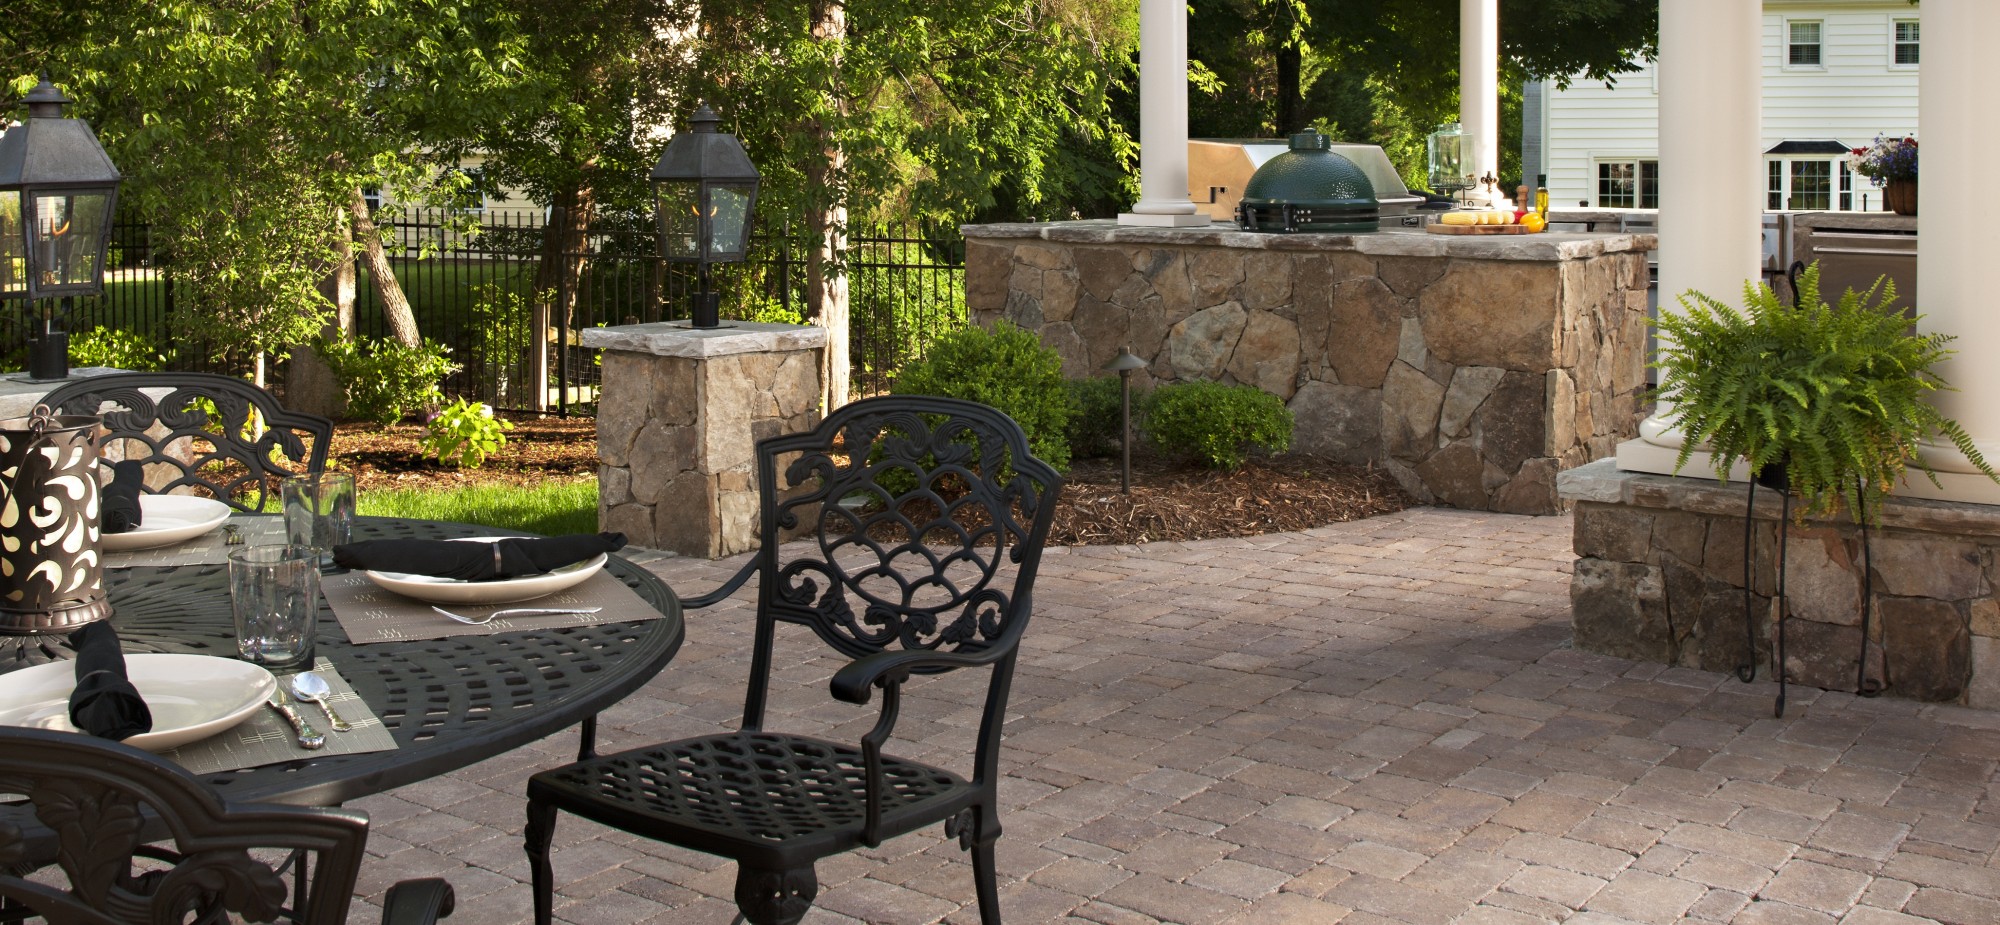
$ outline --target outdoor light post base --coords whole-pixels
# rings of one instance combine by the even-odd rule
[[[69,345],[69,332],[57,328],[51,319],[39,319],[36,323],[36,332],[29,342],[29,382],[53,382],[67,379],[69,371],[67,353]]]

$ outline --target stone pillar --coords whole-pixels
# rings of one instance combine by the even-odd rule
[[[582,344],[602,350],[602,388],[597,419],[600,466],[599,528],[624,532],[632,543],[715,559],[758,548],[758,502],[753,452],[755,441],[774,435],[806,431],[820,419],[820,363],[827,333],[819,327],[739,322],[729,327],[699,330],[662,323],[586,329]]]
[[[1210,221],[1188,197],[1188,90],[1186,44],[1187,29],[1185,0],[1140,0],[1141,58],[1140,93],[1140,158],[1141,196],[1130,212],[1119,215],[1120,224],[1178,227],[1207,225]]]
[[[1474,178],[1498,177],[1498,0],[1460,0],[1460,123],[1470,148],[1465,168]],[[1487,189],[1482,186],[1473,192],[1473,199],[1498,201],[1506,198],[1504,191]]]
[[[1730,303],[1738,302],[1745,281],[1761,279],[1763,190],[1761,143],[1762,5],[1734,0],[1676,0],[1660,5],[1659,116],[1661,202],[1658,219],[1660,312],[1678,312],[1678,297],[1692,288]],[[1641,438],[1657,446],[1677,450],[1682,438],[1671,417],[1671,408],[1663,406],[1641,424]]]
[[[1919,86],[1919,122],[1922,129],[1922,176],[1932,178],[1919,186],[1919,256],[1917,268],[1922,330],[1955,335],[1957,355],[1939,365],[1938,372],[1955,391],[1933,393],[1932,399],[1941,411],[1965,427],[1988,462],[2000,465],[2000,365],[1993,362],[1993,350],[2000,345],[2000,320],[1993,316],[1990,258],[1982,244],[1991,240],[1991,213],[1977,196],[1965,196],[1956,178],[1983,176],[1989,169],[1990,153],[2000,146],[2000,129],[1991,112],[1991,74],[1982,30],[2000,26],[2000,5],[1988,0],[1930,0],[1922,6],[1924,43]],[[2000,504],[2000,491],[1949,444],[1927,448],[1923,458],[1945,478],[1944,498]],[[1931,488],[1920,476],[1911,480],[1912,487]]]

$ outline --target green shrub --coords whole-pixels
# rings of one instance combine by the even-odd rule
[[[135,371],[156,371],[166,368],[166,358],[158,344],[143,333],[100,326],[73,333],[69,343],[70,365],[78,367],[111,367]]]
[[[1121,384],[1116,376],[1097,376],[1089,378],[1070,380],[1066,383],[1070,395],[1071,413],[1067,431],[1071,458],[1105,457],[1117,454],[1122,440]],[[1142,396],[1134,396],[1134,429],[1139,430],[1138,412],[1143,408]]]
[[[1026,432],[1032,454],[1061,471],[1069,467],[1067,433],[1071,402],[1061,374],[1061,361],[1055,351],[1042,345],[1034,334],[1000,320],[992,330],[968,325],[943,336],[931,346],[928,356],[906,367],[893,385],[894,393],[951,397],[982,402],[1012,417]]]
[[[401,420],[409,411],[434,407],[443,402],[439,381],[459,368],[448,359],[449,348],[426,339],[421,347],[409,348],[390,338],[364,341],[333,337],[318,345],[319,352],[344,385],[350,416],[387,425]]]
[[[1279,398],[1252,386],[1199,382],[1161,386],[1150,395],[1146,416],[1148,436],[1163,452],[1195,455],[1212,468],[1230,470],[1240,467],[1252,446],[1274,452],[1289,448],[1293,430],[1293,414]]]
[[[425,454],[437,458],[440,463],[453,462],[467,468],[476,468],[506,443],[505,431],[513,430],[512,422],[496,419],[487,404],[460,398],[430,418],[426,425],[426,434],[418,441]]]

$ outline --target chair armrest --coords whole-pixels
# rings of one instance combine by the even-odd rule
[[[848,703],[867,704],[871,698],[871,690],[876,684],[899,683],[918,670],[973,667],[993,664],[1014,649],[1013,639],[1004,637],[993,645],[974,653],[943,652],[924,650],[883,651],[854,660],[839,670],[831,679],[830,688],[833,696]]]
[[[727,598],[741,588],[758,569],[761,563],[761,559],[753,558],[718,588],[706,594],[694,597],[684,598],[681,602],[683,609],[700,609],[710,606]]]
[[[383,925],[428,925],[452,914],[455,902],[455,893],[448,882],[436,877],[398,882],[389,889],[383,901]]]

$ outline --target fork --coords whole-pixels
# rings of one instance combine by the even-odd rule
[[[497,618],[512,615],[528,615],[594,614],[600,611],[602,607],[568,609],[556,608],[522,608],[498,610],[482,616],[467,616],[434,606],[432,610],[446,617],[465,624],[478,626],[487,624]]]

